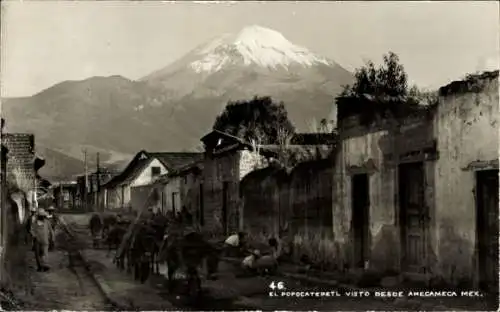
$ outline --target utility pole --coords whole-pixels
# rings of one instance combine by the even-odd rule
[[[60,208],[58,209],[64,209],[64,205],[63,188],[63,184],[64,183],[60,182],[59,187],[59,202]]]
[[[96,157],[96,180],[96,199],[95,201],[98,212],[101,208],[100,201],[100,169],[99,156],[99,152],[97,152]]]
[[[88,180],[87,169],[88,171],[87,164],[87,151],[88,150],[84,149],[84,168],[85,180],[84,185],[85,183],[84,194],[84,209],[87,213],[88,209],[88,199],[87,201],[88,193]]]

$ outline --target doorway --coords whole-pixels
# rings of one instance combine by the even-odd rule
[[[222,197],[222,227],[223,233],[226,237],[228,234],[228,206],[228,188],[229,184],[227,181],[223,182]]]
[[[369,251],[370,247],[369,236],[369,210],[370,206],[369,195],[370,195],[369,188],[369,178],[368,174],[357,174],[352,176],[352,190],[351,194],[352,202],[352,223],[354,247],[354,268],[365,268],[365,261],[369,259]]]
[[[499,224],[498,220],[499,214],[498,210],[499,202],[499,170],[486,170],[476,172],[476,220],[477,244],[479,275],[479,286],[483,291],[498,292],[498,263],[499,259],[498,254],[498,238]]]
[[[426,273],[426,262],[427,248],[425,248],[426,232],[429,218],[427,208],[425,204],[425,187],[424,162],[416,162],[412,163],[401,164],[398,166],[399,172],[399,217],[401,248],[401,266],[404,271],[410,273]]]

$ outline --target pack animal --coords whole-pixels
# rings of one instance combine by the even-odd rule
[[[123,225],[116,225],[110,230],[106,238],[106,243],[108,247],[108,256],[112,249],[117,250],[127,230]]]
[[[162,245],[164,234],[166,231],[169,221],[167,217],[161,215],[157,215],[151,220],[150,225],[154,233],[153,235],[155,244],[152,256],[152,264],[151,270],[153,274],[159,273],[159,253]]]
[[[210,278],[217,270],[220,250],[216,248],[206,241],[200,233],[192,232],[178,237],[171,237],[167,236],[164,241],[160,256],[160,261],[166,261],[168,268],[168,283],[169,291],[172,292],[175,288],[175,281],[174,277],[177,270],[184,268],[187,275],[188,287],[190,294],[198,297],[201,293],[201,280],[198,269],[206,258],[207,262],[208,276]]]
[[[99,248],[99,243],[100,237],[102,234],[103,227],[103,223],[101,217],[97,214],[93,214],[89,222],[89,227],[93,241],[93,248]]]
[[[134,270],[134,278],[142,283],[144,283],[148,279],[153,261],[153,253],[156,248],[155,235],[154,229],[150,226],[146,224],[140,224],[132,240],[129,249],[129,265],[131,265]]]
[[[117,216],[113,215],[108,215],[103,217],[103,224],[102,233],[103,237],[107,237],[108,234],[112,227],[116,225],[118,223],[118,219]]]

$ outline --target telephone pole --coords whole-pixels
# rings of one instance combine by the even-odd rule
[[[87,169],[88,171],[87,164],[87,151],[85,147],[84,152],[84,168],[85,180],[84,185],[85,183],[84,192],[84,209],[87,213],[88,209],[88,199],[87,201],[88,193],[88,180]]]
[[[100,202],[100,167],[99,156],[99,152],[97,152],[96,157],[96,199],[95,201],[97,210],[100,211],[101,207]]]

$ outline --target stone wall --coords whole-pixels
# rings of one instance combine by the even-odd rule
[[[234,149],[221,154],[207,155],[204,161],[203,179],[204,219],[204,227],[208,230],[224,234],[222,209],[223,205],[223,184],[227,185],[227,189],[226,193],[227,199],[227,232],[232,232],[237,231],[240,227],[239,204],[240,159],[240,151]]]
[[[331,233],[332,219],[332,173],[333,165],[330,159],[302,163],[297,166],[288,174],[286,170],[272,166],[251,172],[241,181],[241,195],[244,203],[243,208],[243,222],[245,230],[256,235],[271,235],[278,236],[280,232],[286,229],[290,230],[288,234],[322,233],[326,230]]]
[[[29,192],[35,185],[35,172],[34,170],[35,150],[34,134],[14,133],[4,133],[2,138],[3,144],[7,147],[9,160],[7,163],[7,181],[13,183],[26,192]]]
[[[293,232],[296,233],[316,233],[331,234],[333,222],[332,209],[333,162],[330,158],[321,160],[304,162],[297,165],[290,174],[288,186],[282,193],[289,196],[288,203],[290,210],[284,218],[288,219]]]
[[[240,187],[241,196],[243,201],[243,209],[242,219],[243,227],[245,231],[254,235],[258,235],[262,234],[266,236],[273,235],[277,235],[279,232],[280,221],[285,221],[284,217],[289,209],[282,199],[284,194],[288,189],[286,177],[283,177],[284,171],[274,167],[269,167],[253,171],[243,178]]]
[[[202,176],[201,172],[195,171],[189,171],[184,173],[181,177],[180,187],[181,199],[182,204],[189,212],[193,217],[195,223],[201,226],[204,224],[204,220],[201,219],[202,217],[203,210],[201,206],[200,189],[200,185],[202,185]]]

